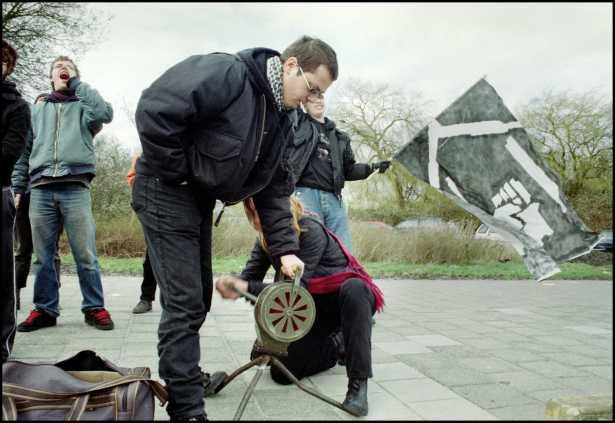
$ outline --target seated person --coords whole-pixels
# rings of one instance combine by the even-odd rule
[[[382,293],[361,266],[337,238],[317,219],[304,213],[302,204],[295,198],[291,196],[291,209],[293,216],[293,227],[299,233],[300,250],[297,256],[306,264],[300,283],[312,294],[316,308],[316,318],[310,331],[300,340],[290,343],[288,347],[288,357],[278,357],[293,375],[299,379],[316,374],[335,366],[339,359],[345,362],[349,382],[344,407],[355,415],[367,415],[368,410],[367,395],[367,378],[372,377],[371,356],[371,319],[376,310],[380,311],[384,303]],[[246,266],[239,277],[224,276],[217,279],[215,286],[223,298],[236,300],[240,295],[230,287],[242,292],[247,292],[256,296],[267,286],[262,282],[269,268],[272,264],[276,271],[276,281],[281,280],[279,265],[269,256],[262,232],[259,217],[251,198],[244,201],[244,208],[249,221],[259,235]],[[272,365],[271,374],[273,381],[282,384],[292,383],[279,369]]]

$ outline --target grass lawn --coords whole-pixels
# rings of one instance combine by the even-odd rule
[[[532,278],[524,264],[519,262],[470,264],[464,265],[430,264],[419,264],[392,262],[368,262],[364,264],[368,272],[375,278],[433,279],[486,279],[527,280]],[[560,265],[562,271],[551,278],[553,279],[584,280],[613,280],[613,268],[612,264],[596,266],[582,263],[564,263]],[[98,257],[103,274],[121,274],[138,276],[142,275],[143,258],[130,258]],[[215,273],[241,272],[248,256],[214,258],[213,267]],[[74,262],[71,255],[63,255],[62,260],[64,271],[74,272]]]

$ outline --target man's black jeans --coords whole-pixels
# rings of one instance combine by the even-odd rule
[[[159,286],[162,312],[158,332],[159,375],[166,383],[169,396],[167,411],[171,417],[189,417],[204,413],[203,388],[200,371],[200,344],[199,331],[210,308],[213,284],[211,258],[212,217],[215,200],[197,197],[189,185],[168,185],[157,178],[137,174],[132,193],[132,206],[142,224],[152,269]]]
[[[372,378],[371,353],[371,324],[372,316],[375,311],[375,299],[370,289],[360,279],[347,279],[336,294],[313,295],[316,307],[316,318],[310,332],[299,340],[290,344],[288,348],[288,356],[281,360],[291,373],[299,379],[313,375],[335,366],[337,362],[337,350],[330,335],[341,328],[343,334],[345,347],[347,376],[351,378]],[[281,384],[287,384],[292,383],[276,366],[271,366],[271,376],[274,381]]]

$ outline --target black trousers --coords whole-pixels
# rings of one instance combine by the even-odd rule
[[[344,339],[346,355],[346,370],[349,378],[372,378],[371,355],[371,322],[375,309],[375,300],[370,288],[359,279],[347,279],[336,294],[318,295],[313,296],[316,307],[316,319],[309,333],[299,340],[290,344],[288,348],[288,356],[281,359],[283,363],[293,375],[299,379],[313,375],[335,366],[337,361],[337,352],[330,335],[341,327]],[[288,384],[293,383],[276,367],[271,365],[271,376],[274,381],[281,384]]]
[[[30,191],[21,195],[19,207],[17,208],[15,222],[15,237],[14,241],[15,247],[15,276],[17,289],[25,288],[31,265],[33,250],[32,234],[29,216]],[[58,277],[58,285],[60,285],[60,268],[61,262],[59,254],[59,241],[63,228],[61,223],[58,233],[58,238],[56,244],[56,255],[54,259],[54,263]]]
[[[13,345],[16,329],[16,288],[14,274],[13,239],[14,222],[16,213],[13,195],[10,187],[2,187],[1,232],[1,255],[0,259],[1,271],[0,275],[2,296],[0,300],[1,304],[2,322],[1,320],[2,364],[8,360]]]
[[[140,299],[151,302],[155,300],[156,285],[156,281],[151,265],[149,255],[147,249],[146,250],[145,259],[143,265],[143,280],[141,286],[141,295]]]
[[[167,185],[157,178],[137,174],[132,193],[132,206],[142,225],[152,270],[159,287],[162,312],[158,330],[159,375],[165,380],[169,398],[167,413],[173,417],[188,417],[204,413],[204,392],[200,371],[200,340],[199,331],[210,308],[213,285],[211,255],[212,218],[215,199],[199,199],[188,185]]]

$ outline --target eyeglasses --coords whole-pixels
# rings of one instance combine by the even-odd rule
[[[317,87],[312,87],[310,83],[306,77],[305,76],[304,72],[301,67],[302,66],[298,66],[299,69],[308,89],[309,95],[314,97],[320,99],[324,98],[324,95],[321,89]]]

